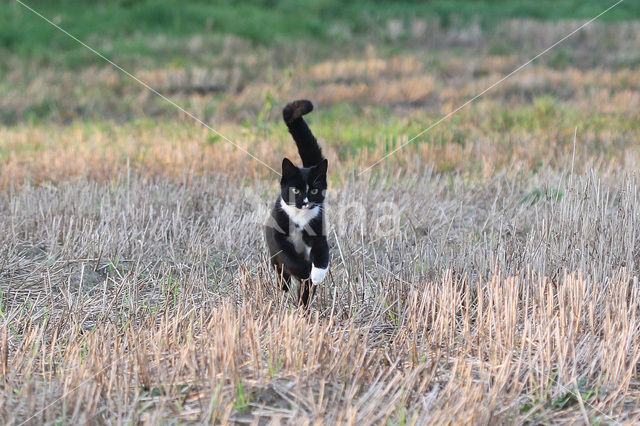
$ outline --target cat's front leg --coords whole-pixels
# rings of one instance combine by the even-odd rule
[[[314,239],[311,249],[310,255],[312,263],[312,267],[310,277],[313,284],[316,285],[322,283],[329,269],[329,248],[325,235]]]

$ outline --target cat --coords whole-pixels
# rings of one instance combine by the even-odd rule
[[[307,308],[316,288],[323,281],[329,268],[329,248],[325,234],[324,211],[324,200],[327,188],[326,178],[328,162],[324,157],[316,139],[302,116],[313,110],[313,104],[307,100],[298,100],[288,104],[283,110],[283,118],[297,146],[302,162],[302,168],[297,167],[287,157],[282,160],[281,192],[274,205],[265,228],[265,237],[272,265],[275,269],[284,291],[289,291],[292,277],[299,281],[298,303]]]

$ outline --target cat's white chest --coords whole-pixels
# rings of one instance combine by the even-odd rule
[[[295,251],[301,254],[304,254],[305,258],[308,260],[310,256],[311,247],[305,243],[302,237],[302,230],[295,226],[290,232],[288,239],[294,247]]]
[[[282,199],[280,203],[282,209],[287,215],[292,223],[290,227],[288,239],[292,244],[297,252],[304,255],[307,260],[309,260],[310,256],[311,247],[304,242],[303,237],[303,231],[310,221],[320,214],[320,206],[315,206],[310,209],[298,209],[285,203]]]
[[[316,205],[312,208],[308,209],[299,209],[293,206],[288,205],[282,200],[280,200],[280,206],[282,209],[293,223],[295,225],[302,228],[306,227],[308,223],[320,213],[320,207]]]

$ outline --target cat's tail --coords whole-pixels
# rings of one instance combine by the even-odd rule
[[[303,167],[311,167],[316,165],[324,159],[323,155],[316,139],[302,116],[313,110],[313,104],[307,100],[297,100],[288,104],[283,110],[283,118],[288,127],[289,131],[297,145],[298,151],[303,163]]]

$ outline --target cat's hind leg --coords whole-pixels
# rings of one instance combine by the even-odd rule
[[[300,282],[298,296],[299,304],[307,308],[309,307],[309,303],[313,298],[317,286],[312,283],[310,279],[305,279]]]
[[[280,284],[282,290],[286,292],[290,291],[291,283],[291,275],[286,271],[285,271],[283,266],[281,265],[274,265],[276,271],[278,283]]]

